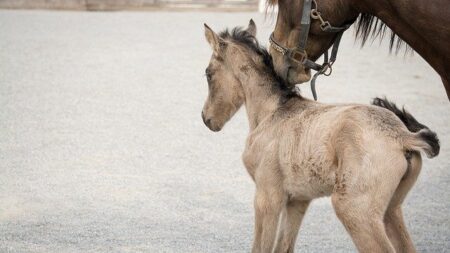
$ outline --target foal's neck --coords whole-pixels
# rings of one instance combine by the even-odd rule
[[[273,77],[261,70],[255,68],[243,74],[238,75],[244,91],[245,99],[245,104],[250,126],[250,131],[256,128],[263,119],[272,114],[277,110],[282,92],[278,92],[276,87],[272,87],[276,83],[276,78]]]

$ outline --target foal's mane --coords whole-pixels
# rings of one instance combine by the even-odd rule
[[[376,17],[370,14],[364,13],[360,13],[355,23],[356,32],[355,35],[355,39],[360,39],[362,48],[366,43],[369,38],[372,38],[372,41],[378,38],[383,39],[388,31],[390,32],[389,51],[392,52],[395,46],[395,53],[398,53],[402,46],[405,46],[406,50],[410,50],[410,47],[401,39],[398,36],[395,32],[387,27],[386,24]],[[267,0],[267,5],[266,14],[269,7],[273,7],[278,4],[278,0]]]
[[[272,87],[281,92],[281,94],[284,99],[288,99],[293,97],[300,96],[295,92],[294,92],[289,88],[284,79],[279,76],[276,72],[274,68],[273,61],[271,56],[265,47],[260,46],[256,38],[244,29],[241,27],[236,27],[231,30],[231,32],[227,29],[219,33],[219,37],[225,40],[230,40],[252,51],[262,58],[262,61],[265,67],[265,70],[267,74],[274,78],[275,83],[272,83]]]

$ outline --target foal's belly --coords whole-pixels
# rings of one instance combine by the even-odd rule
[[[327,144],[329,142],[325,136],[316,135],[316,131],[308,131],[307,134],[297,132],[291,136],[287,135],[280,139],[281,143],[279,151],[279,157],[280,169],[283,175],[284,188],[292,198],[301,199],[312,199],[331,195],[333,191],[336,180],[336,169],[337,165],[334,161],[334,153]]]
[[[285,189],[291,198],[299,200],[308,200],[331,195],[333,191],[335,183],[335,174],[334,169],[328,166],[321,167],[316,164],[308,164],[305,162],[301,163],[285,164],[288,166],[283,166],[282,169],[284,175],[283,182]]]
[[[331,195],[334,189],[337,167],[334,157],[334,151],[329,145],[329,132],[320,127],[316,126],[316,122],[310,120],[307,124],[303,122],[303,118],[295,118],[279,122],[279,124],[265,126],[263,121],[261,129],[258,129],[251,133],[247,141],[247,146],[243,156],[247,170],[254,180],[256,171],[259,167],[264,167],[266,161],[276,161],[276,165],[270,165],[272,170],[280,170],[282,184],[284,189],[291,199],[308,200]]]

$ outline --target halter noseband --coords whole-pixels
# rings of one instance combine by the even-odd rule
[[[350,27],[352,23],[339,27],[332,26],[329,22],[324,20],[318,10],[318,6],[316,0],[304,0],[304,3],[302,12],[300,38],[298,46],[294,48],[287,48],[283,46],[274,39],[274,33],[271,34],[269,40],[271,47],[283,55],[289,58],[298,64],[301,64],[309,68],[318,71],[311,80],[311,89],[314,99],[317,100],[317,95],[315,87],[315,82],[317,77],[322,74],[329,76],[332,71],[332,66],[336,59],[340,41],[344,32]],[[324,54],[324,62],[320,65],[309,59],[306,51],[306,47],[311,20],[311,18],[320,21],[320,27],[323,32],[337,33],[336,37],[334,40],[330,59],[328,56],[328,49]],[[312,1],[314,4],[316,8],[312,9]]]

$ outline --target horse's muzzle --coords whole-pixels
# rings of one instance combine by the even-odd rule
[[[302,67],[301,68],[293,69],[294,68],[289,68],[287,72],[287,77],[286,79],[289,84],[297,84],[306,82],[310,80],[311,76],[311,72],[309,69],[307,70]]]
[[[210,130],[216,132],[221,130],[222,129],[218,127],[214,127],[211,123],[211,119],[207,118],[209,119],[206,119],[203,112],[202,110],[201,116],[204,123]]]

